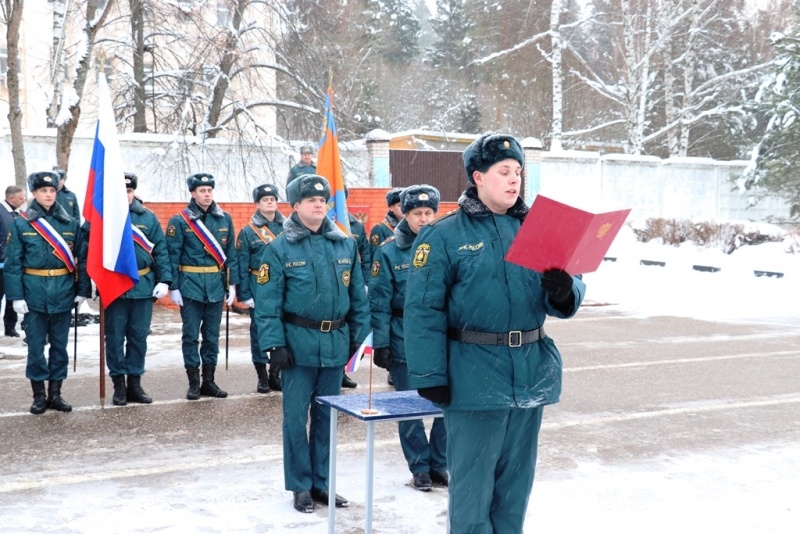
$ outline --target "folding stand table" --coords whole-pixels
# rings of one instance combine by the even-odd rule
[[[328,530],[330,534],[335,534],[336,455],[338,420],[338,412],[341,411],[367,423],[367,431],[366,446],[367,450],[365,534],[372,534],[373,475],[374,453],[374,428],[376,422],[382,422],[421,419],[425,417],[442,417],[442,411],[428,400],[419,396],[415,390],[378,393],[372,395],[371,409],[377,410],[377,414],[365,414],[360,411],[368,407],[368,394],[352,394],[318,397],[316,401],[331,408],[329,477]]]

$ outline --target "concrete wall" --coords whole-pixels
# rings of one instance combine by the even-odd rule
[[[651,157],[569,151],[556,153],[542,152],[531,155],[526,150],[530,187],[525,193],[528,203],[539,193],[593,212],[632,207],[629,220],[640,220],[652,217],[668,217],[716,221],[747,220],[761,221],[788,219],[788,206],[779,199],[765,199],[750,208],[750,195],[743,195],[734,190],[733,178],[740,177],[747,161],[723,162],[700,158],[662,159]],[[193,138],[171,137],[146,134],[120,135],[123,161],[126,170],[138,173],[140,180],[138,195],[150,202],[185,202],[189,198],[184,179],[194,172],[209,172],[217,178],[216,199],[221,202],[251,202],[251,190],[261,183],[275,183],[282,194],[289,168],[295,163],[296,154],[278,146],[242,147],[225,140],[210,140],[202,144]],[[339,144],[346,180],[350,188],[371,187],[371,158],[365,142]],[[93,132],[79,132],[73,145],[67,186],[83,201],[92,150]],[[51,169],[55,161],[55,131],[26,134],[27,173]],[[0,191],[13,182],[10,135],[0,132]],[[369,219],[383,215],[376,209]]]

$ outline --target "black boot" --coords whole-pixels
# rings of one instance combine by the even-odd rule
[[[46,409],[46,391],[44,381],[37,381],[31,380],[31,382],[33,393],[33,402],[30,408],[30,413],[38,415],[44,413]]]
[[[200,395],[218,398],[226,398],[228,394],[217,386],[214,380],[216,366],[208,365],[202,367],[202,384],[200,390]]]
[[[128,375],[127,380],[127,384],[126,397],[128,402],[146,404],[152,403],[152,398],[145,393],[141,386],[141,375]]]
[[[123,406],[127,405],[126,390],[125,375],[117,375],[111,377],[113,382],[114,390],[112,401],[113,405],[118,406]]]
[[[282,391],[282,386],[281,382],[280,373],[278,370],[269,369],[268,374],[268,382],[269,386],[272,391]]]
[[[189,381],[189,387],[186,396],[187,400],[198,400],[200,396],[200,372],[199,368],[192,368],[190,369],[186,369],[187,376]]]
[[[270,388],[266,364],[262,363],[254,364],[258,377],[257,388],[257,393],[270,393]]]
[[[48,397],[46,403],[47,408],[62,412],[72,412],[72,407],[61,396],[61,392],[62,380],[51,381],[48,384]]]

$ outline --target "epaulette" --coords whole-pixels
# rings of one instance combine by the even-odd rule
[[[393,235],[383,241],[379,246],[382,246],[395,240],[397,238]]]
[[[455,209],[436,219],[430,223],[428,223],[428,225],[432,226],[437,224],[444,220],[449,218],[456,214],[460,211],[460,207]]]

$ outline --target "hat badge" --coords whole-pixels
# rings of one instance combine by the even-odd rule
[[[314,186],[315,189],[319,191],[320,191],[324,190],[324,186],[320,183],[316,183]]]
[[[508,140],[505,140],[503,143],[504,148],[506,148],[506,149],[510,148],[510,144]]]
[[[48,183],[52,181],[52,179],[48,176],[44,176],[43,179],[43,181],[48,182]]]
[[[429,197],[427,193],[421,193],[418,197],[418,199],[423,201],[428,200],[429,200]]]
[[[204,176],[200,178],[202,182],[206,182],[208,181],[208,177]]]

